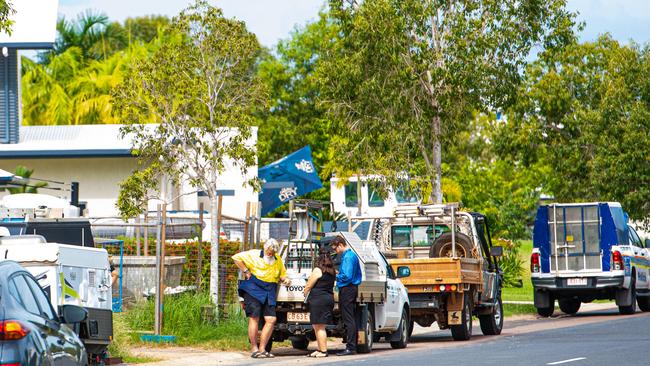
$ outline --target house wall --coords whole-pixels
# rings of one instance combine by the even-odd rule
[[[60,158],[38,159],[12,159],[0,160],[0,168],[11,172],[20,164],[34,170],[33,177],[69,183],[73,181],[79,182],[79,201],[86,201],[89,215],[94,217],[103,216],[117,216],[115,205],[119,191],[119,183],[131,174],[136,168],[136,159],[129,157],[117,157],[113,158]],[[44,189],[39,192],[69,198],[69,192],[61,192]]]

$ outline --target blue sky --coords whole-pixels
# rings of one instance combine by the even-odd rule
[[[326,0],[211,0],[210,2],[222,8],[226,16],[236,18],[246,22],[250,30],[256,33],[261,43],[269,47],[273,46],[281,39],[287,38],[296,25],[300,26],[315,18]],[[626,42],[632,39],[640,44],[650,41],[650,0],[568,0],[568,9],[580,12],[579,19],[586,22],[586,27],[581,36],[581,40],[592,40],[604,32],[610,32],[617,40]],[[172,16],[189,4],[190,0],[60,0],[59,13],[69,18],[73,18],[79,13],[87,9],[94,9],[106,13],[111,19],[122,20],[130,16],[153,14],[162,14]]]

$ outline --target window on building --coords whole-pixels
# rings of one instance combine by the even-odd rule
[[[345,205],[348,207],[357,207],[359,203],[359,199],[357,189],[357,182],[348,182],[345,186]]]
[[[368,203],[370,207],[383,207],[384,205],[384,199],[381,197],[379,188],[377,183],[369,183],[368,186],[368,192],[369,194],[368,199]]]

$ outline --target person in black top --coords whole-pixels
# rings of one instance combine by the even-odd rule
[[[310,321],[314,329],[317,341],[318,349],[308,356],[317,358],[327,357],[327,334],[325,329],[326,325],[333,323],[333,316],[334,300],[333,289],[336,276],[333,262],[328,253],[322,252],[319,257],[303,292],[306,298],[310,308]]]

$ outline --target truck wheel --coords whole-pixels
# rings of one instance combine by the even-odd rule
[[[472,333],[472,319],[471,302],[471,298],[468,292],[465,292],[463,302],[463,309],[461,315],[462,320],[461,324],[457,325],[452,325],[450,326],[452,337],[455,341],[459,341],[470,340]]]
[[[574,299],[559,299],[558,302],[561,311],[565,313],[566,314],[573,315],[573,314],[577,313],[580,308],[581,304],[580,300]]]
[[[398,341],[391,341],[390,344],[393,349],[401,349],[406,348],[409,338],[409,326],[410,322],[409,322],[407,310],[403,309],[401,320],[397,332],[399,332],[400,337]]]
[[[306,337],[296,337],[291,339],[291,343],[293,348],[299,350],[306,350],[308,349],[309,341]]]
[[[357,353],[370,353],[372,350],[374,335],[374,326],[372,314],[367,308],[363,311],[367,312],[365,313],[367,320],[362,329],[361,329],[365,334],[366,344],[357,344]]]
[[[638,306],[641,311],[646,312],[650,311],[650,296],[645,296],[641,297],[637,296],[637,302]]]
[[[626,295],[631,297],[631,304],[628,306],[619,306],[619,313],[623,315],[627,315],[634,314],[636,311],[636,298],[635,279],[635,275],[634,277],[633,275],[631,284],[629,289],[627,291],[630,293]]]
[[[481,330],[484,335],[499,335],[502,331],[504,319],[503,318],[503,306],[500,294],[494,307],[492,314],[482,315],[478,316],[480,323]]]
[[[414,324],[415,324],[413,319],[410,319],[408,332],[409,340],[412,335],[414,328]]]
[[[430,249],[429,254],[429,258],[450,257],[453,255],[452,246],[452,233],[448,232],[443,234],[435,240]],[[456,247],[456,255],[461,258],[465,257],[469,257],[472,250],[472,241],[467,235],[460,233],[456,233],[455,237]]]

